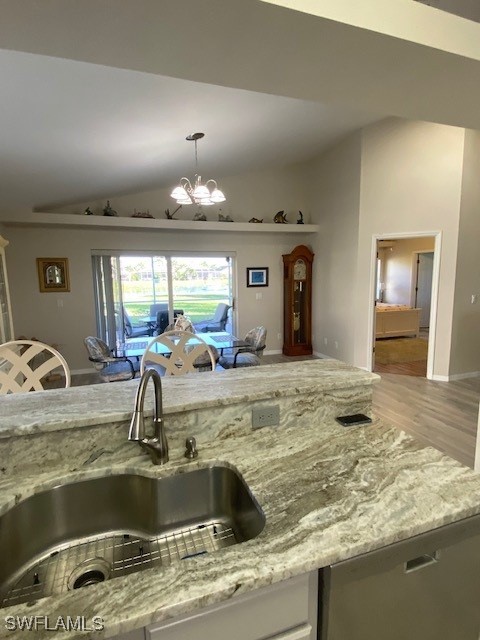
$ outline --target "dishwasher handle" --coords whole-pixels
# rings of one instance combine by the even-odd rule
[[[436,563],[439,561],[440,554],[439,549],[430,553],[423,554],[409,560],[405,562],[404,567],[404,573],[410,573],[419,570]]]

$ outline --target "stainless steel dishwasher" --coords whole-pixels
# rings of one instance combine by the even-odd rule
[[[325,568],[320,571],[318,640],[479,640],[480,626],[480,516],[475,516],[461,521]]]

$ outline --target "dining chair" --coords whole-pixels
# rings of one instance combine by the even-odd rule
[[[257,366],[261,364],[261,358],[266,345],[266,341],[267,329],[262,326],[258,326],[247,333],[244,340],[247,344],[247,346],[240,347],[235,353],[222,355],[219,360],[219,365],[225,369],[237,368],[244,367]]]
[[[180,375],[197,372],[214,370],[216,365],[216,359],[210,346],[200,337],[190,332],[179,330],[172,330],[157,336],[150,341],[142,358],[140,368],[142,375],[146,368],[154,368],[162,375]]]
[[[69,367],[64,357],[54,348],[41,342],[29,340],[16,340],[0,344],[0,396],[12,393],[26,393],[32,391],[40,391],[45,390],[45,383],[48,382],[48,377],[54,375],[59,368],[63,369],[65,382],[64,387],[70,387],[71,377]]]
[[[140,366],[138,359],[134,361],[126,357],[114,356],[108,345],[101,339],[90,335],[83,340],[89,356],[89,360],[93,362],[103,382],[112,382],[133,379],[139,370]]]

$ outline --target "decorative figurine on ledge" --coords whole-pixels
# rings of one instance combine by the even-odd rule
[[[249,220],[249,223],[263,223],[263,219],[258,219],[254,217]]]
[[[233,222],[233,219],[228,215],[224,216],[221,212],[219,212],[218,217],[219,222]]]
[[[284,212],[285,211],[279,211],[274,217],[274,223],[279,224],[287,224],[286,215]]]
[[[180,210],[182,207],[182,205],[179,205],[171,215],[168,207],[165,211],[165,215],[167,219],[172,220],[176,220],[176,218],[174,218],[176,212]]]
[[[201,211],[197,211],[194,216],[193,221],[207,221],[206,215]]]
[[[145,212],[137,212],[135,208],[134,211],[134,212],[131,217],[134,218],[154,218],[154,216],[150,214],[149,210],[148,210]]]
[[[90,208],[91,207],[87,207],[84,211],[84,215],[94,215]]]
[[[297,221],[297,224],[302,224],[302,225],[304,224],[303,215],[303,214],[300,210],[299,212],[299,217]]]
[[[103,215],[106,216],[118,216],[118,213],[114,210],[111,208],[109,200],[107,200],[107,203],[103,210]]]

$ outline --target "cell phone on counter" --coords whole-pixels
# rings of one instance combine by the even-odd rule
[[[373,420],[367,416],[363,414],[354,414],[352,415],[340,416],[336,418],[336,421],[343,426],[347,427],[348,426],[352,426],[370,424]]]

